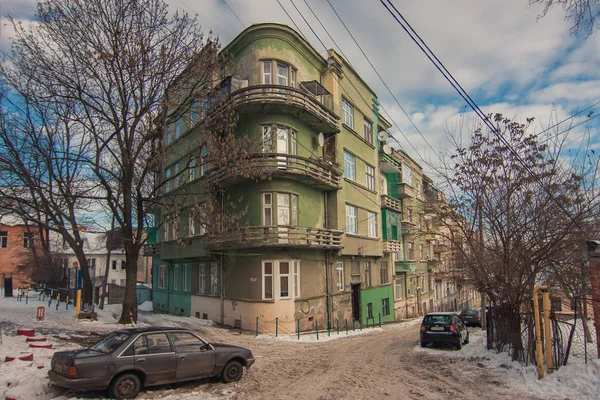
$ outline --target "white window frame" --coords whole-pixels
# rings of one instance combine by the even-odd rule
[[[277,269],[279,289],[278,289],[279,299],[288,299],[292,298],[293,293],[292,292],[292,284],[291,280],[292,274],[292,262],[287,260],[279,260],[278,263],[278,271]],[[282,290],[283,286],[283,282],[287,277],[287,295],[284,295]],[[283,264],[287,263],[288,267],[288,273],[283,273],[281,269]]]
[[[395,283],[395,289],[396,299],[398,300],[403,299],[405,298],[404,291],[404,284],[402,280],[396,280]]]
[[[365,282],[364,280],[365,286],[366,288],[371,287],[371,261],[365,261],[364,264]]]
[[[401,261],[400,254],[400,252],[394,252],[393,255],[393,261],[396,262]]]
[[[368,143],[372,144],[373,142],[373,125],[370,120],[364,119],[363,130],[364,128],[364,138]]]
[[[357,207],[346,204],[346,233],[355,235],[358,234],[357,217],[358,211]]]
[[[367,164],[365,164],[365,177],[366,185],[367,189],[374,191],[375,191],[375,168]]]
[[[217,263],[211,263],[210,266],[210,294],[212,295],[216,295],[217,293],[218,276],[218,272]]]
[[[380,284],[383,285],[389,283],[389,263],[386,261],[380,261]]]
[[[263,220],[263,226],[273,226],[273,193],[268,193],[263,193]]]
[[[33,232],[23,232],[23,248],[24,248],[28,249],[32,247],[35,235]]]
[[[280,62],[276,61],[278,62],[275,62],[276,70],[277,85],[284,86],[289,86],[288,84],[289,82],[290,66],[287,64]],[[280,66],[281,67],[285,68],[285,75],[281,75],[279,71]],[[284,83],[280,83],[280,80],[284,80]]]
[[[189,237],[192,237],[196,235],[196,222],[193,216],[192,209],[189,210],[188,221],[188,233]]]
[[[183,264],[182,267],[182,291],[188,291],[189,287],[188,276],[188,264]]]
[[[349,180],[355,181],[356,179],[356,157],[352,154],[346,151],[344,151],[344,178],[351,179]]]
[[[271,60],[267,61],[263,61],[262,64],[262,83],[265,84],[272,84],[273,81],[272,76],[273,78],[272,64]],[[268,66],[269,71],[267,73],[266,68]]]
[[[424,260],[424,257],[423,244],[419,244],[419,260]]]
[[[275,273],[275,268],[274,261],[262,261],[262,300],[274,300],[275,294],[275,281],[274,277]],[[266,297],[267,278],[270,277],[271,284],[270,282],[271,295],[270,297]],[[266,265],[270,263],[271,269],[271,273],[266,273]]]
[[[290,259],[283,259],[279,260],[264,260],[261,262],[262,266],[261,271],[262,293],[262,300],[284,300],[300,298],[301,294],[300,291],[301,277],[300,272],[301,264],[300,260]],[[282,280],[287,277],[288,287],[288,295],[286,296],[282,295]],[[271,288],[272,297],[266,297],[266,289],[268,285],[267,278],[270,278],[271,282]],[[287,263],[289,268],[287,273],[281,273],[281,267],[282,263]],[[267,275],[266,270],[267,263],[271,265],[271,273]]]
[[[409,186],[413,186],[413,179],[412,170],[406,163],[402,164],[402,182],[408,184]]]
[[[294,277],[293,280],[294,298],[297,299],[301,297],[301,293],[300,270],[300,261],[298,260],[294,260],[293,263],[293,273]]]
[[[344,291],[345,287],[344,276],[344,262],[338,261],[337,263],[336,261],[337,281],[337,290],[340,291]]]
[[[346,100],[342,98],[342,105],[343,123],[349,127],[353,129],[354,127],[353,123],[354,117],[354,106]]]
[[[205,294],[206,292],[206,264],[201,262],[198,266],[198,293],[201,294]]]
[[[367,212],[368,216],[367,220],[368,224],[368,234],[367,236],[371,238],[377,238],[377,214],[372,212]]]
[[[173,290],[175,291],[179,290],[179,269],[180,265],[178,264],[174,264],[173,267],[174,272],[173,277]]]
[[[165,289],[167,266],[165,265],[159,265],[158,268],[159,271],[158,276],[157,282],[158,288],[163,289]]]

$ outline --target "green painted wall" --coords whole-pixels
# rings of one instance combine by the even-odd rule
[[[368,303],[372,304],[372,314],[377,325],[380,313],[381,315],[381,322],[389,322],[394,320],[394,300],[393,285],[386,285],[384,286],[361,290],[361,318],[363,325],[367,325],[368,307]],[[384,316],[382,310],[382,299],[387,299],[388,305],[388,314]],[[373,324],[373,320],[371,318],[368,322],[369,325]]]
[[[387,190],[388,196],[389,196],[395,199],[399,199],[398,187],[399,183],[399,175],[396,173],[387,173],[389,174],[385,174],[387,183]]]
[[[395,211],[386,209],[382,209],[382,238],[385,240],[399,240],[401,229],[401,214]]]
[[[153,266],[153,308],[157,311],[161,311],[176,315],[190,316],[191,302],[191,288],[192,268],[188,265],[187,272],[188,290],[184,291],[182,289],[183,279],[182,268],[180,268],[180,274],[178,285],[179,290],[174,290],[174,265],[155,258]],[[166,277],[167,287],[163,289],[158,287],[159,271],[159,265],[167,265],[167,275]]]

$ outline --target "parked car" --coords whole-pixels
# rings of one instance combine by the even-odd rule
[[[243,374],[243,367],[250,368],[255,360],[250,350],[239,346],[215,343],[209,343],[191,331],[179,328],[161,327],[151,327],[120,330],[111,333],[90,349],[54,352],[51,362],[51,369],[48,373],[50,380],[59,386],[76,390],[108,390],[109,395],[117,399],[134,399],[143,387],[197,379],[218,376],[225,382],[239,381]]]
[[[425,347],[431,343],[448,343],[453,344],[457,349],[461,349],[463,344],[469,343],[469,333],[467,328],[456,313],[450,312],[437,312],[428,314],[423,319],[420,330],[420,341],[421,347]]]
[[[466,326],[477,326],[481,327],[481,313],[480,309],[469,309],[461,312],[460,317]]]

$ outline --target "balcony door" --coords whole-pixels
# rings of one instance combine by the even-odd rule
[[[288,234],[288,227],[290,224],[290,194],[277,193],[277,219],[279,243],[289,243]]]
[[[289,132],[288,128],[278,127],[277,130],[277,135],[276,152],[280,154],[288,154]],[[287,156],[278,156],[277,159],[278,168],[283,170],[287,169]]]

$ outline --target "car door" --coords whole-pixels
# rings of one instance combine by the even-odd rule
[[[175,377],[177,365],[175,352],[172,349],[166,333],[149,333],[141,335],[134,343],[135,362],[136,368],[142,370],[146,376],[146,383],[149,385],[165,382],[173,381]]]
[[[214,373],[216,362],[216,354],[214,349],[201,339],[189,332],[171,332],[170,334],[175,350],[177,367],[176,368],[176,380],[189,380],[212,376]]]

